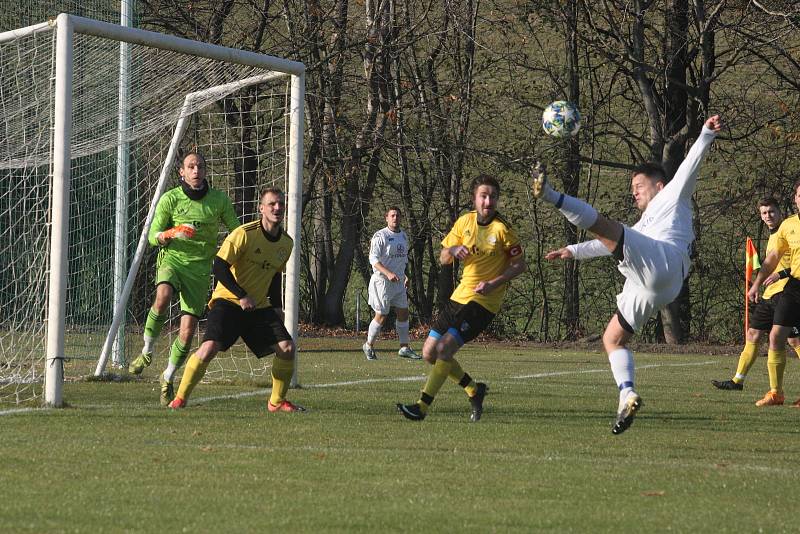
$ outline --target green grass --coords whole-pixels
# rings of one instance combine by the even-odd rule
[[[311,408],[306,414],[269,414],[256,386],[200,384],[188,408],[175,414],[159,407],[155,366],[145,372],[145,380],[116,383],[78,382],[64,386],[70,408],[0,415],[0,454],[3,464],[0,488],[0,514],[3,532],[117,532],[121,531],[214,532],[383,532],[522,532],[546,530],[583,532],[728,531],[791,531],[796,529],[800,410],[786,406],[759,410],[752,404],[767,388],[766,359],[758,360],[744,392],[716,392],[709,383],[710,378],[729,378],[737,362],[734,356],[637,354],[637,387],[646,404],[630,431],[618,437],[609,433],[617,398],[605,357],[597,350],[581,352],[479,344],[466,346],[458,358],[472,375],[491,384],[483,421],[469,424],[469,406],[461,389],[446,383],[429,417],[421,423],[407,422],[395,412],[394,403],[415,401],[427,364],[397,359],[389,341],[381,341],[378,362],[366,362],[360,351],[361,340],[302,340],[302,389],[290,392],[290,398]],[[788,401],[799,395],[795,359],[787,367]]]

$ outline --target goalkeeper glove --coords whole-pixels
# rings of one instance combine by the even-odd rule
[[[159,233],[157,236],[164,241],[174,239],[183,239],[192,238],[194,235],[196,230],[194,226],[190,224],[181,224],[177,226]]]

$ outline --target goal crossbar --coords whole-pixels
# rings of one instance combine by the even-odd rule
[[[53,119],[51,232],[47,335],[45,365],[45,405],[58,407],[63,405],[62,397],[65,324],[65,306],[69,235],[70,162],[71,155],[70,136],[72,125],[72,70],[74,33],[78,33],[213,59],[266,69],[291,76],[290,101],[288,183],[286,230],[294,240],[294,249],[286,268],[286,290],[285,307],[287,328],[294,339],[297,335],[297,324],[299,313],[300,221],[302,196],[304,76],[305,67],[302,63],[281,58],[199,42],[149,31],[121,26],[67,14],[60,14],[55,21],[0,34],[0,41],[18,36],[22,32],[36,33],[52,26],[56,30],[55,79],[55,94]],[[176,147],[170,147],[170,156],[174,161]],[[166,164],[159,179],[165,179]],[[210,89],[228,91],[221,86]],[[148,222],[152,220],[152,213],[148,213]]]

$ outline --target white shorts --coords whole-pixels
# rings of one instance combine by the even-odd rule
[[[617,295],[617,304],[619,312],[634,332],[638,332],[655,312],[674,301],[680,292],[684,279],[688,273],[689,263],[688,253],[680,250],[677,246],[650,238],[630,228],[624,227],[623,261],[618,264],[618,270],[624,275],[626,280],[621,293]]]
[[[403,279],[393,282],[388,281],[383,275],[379,274],[373,273],[370,279],[368,290],[368,300],[369,304],[375,312],[385,315],[389,313],[391,307],[406,309],[408,308],[408,303],[406,291]]]

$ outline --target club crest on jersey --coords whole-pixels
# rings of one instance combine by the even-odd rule
[[[496,244],[497,240],[496,236],[492,235],[491,235],[487,237],[487,242],[492,245]]]

